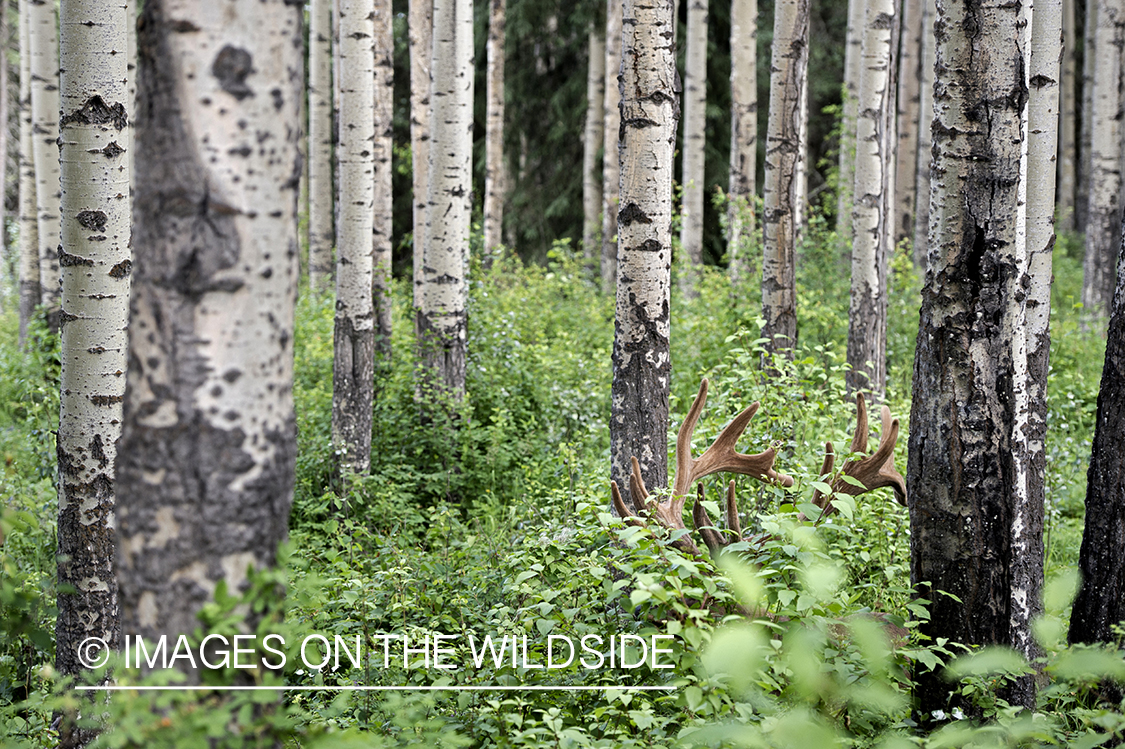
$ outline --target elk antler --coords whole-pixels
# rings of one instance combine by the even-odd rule
[[[839,477],[832,484],[832,491],[855,496],[884,487],[891,487],[898,502],[906,506],[906,483],[894,464],[894,448],[899,432],[899,420],[891,419],[889,407],[883,405],[881,411],[882,428],[878,447],[874,453],[864,458],[846,462],[841,475],[850,476],[862,485],[858,486]],[[857,423],[851,446],[851,453],[866,453],[868,439],[868,421],[865,401],[862,394],[857,394]],[[830,497],[817,490],[814,494],[813,503],[830,515],[836,509],[829,504]],[[831,474],[835,457],[832,443],[828,441],[821,475]]]
[[[704,377],[697,395],[678,433],[676,445],[676,470],[670,498],[651,504],[636,458],[631,459],[630,491],[634,506],[643,507],[653,521],[673,531],[686,529],[682,519],[682,510],[692,483],[708,475],[722,471],[748,475],[760,480],[792,486],[793,478],[772,469],[777,451],[771,448],[753,456],[736,452],[735,445],[759,407],[759,402],[754,402],[727,425],[709,448],[698,458],[691,458],[691,441],[693,432],[706,401],[709,381]],[[634,525],[644,526],[645,522],[624,503],[616,483],[611,481],[611,490],[614,506],[619,515]],[[670,545],[697,556],[701,552],[685,533]],[[719,535],[709,529],[710,522],[699,523],[699,517],[693,511],[693,518],[709,546],[708,533],[713,537]],[[732,527],[737,525],[737,509],[734,505],[732,492],[728,491],[728,525],[732,513],[735,519]]]

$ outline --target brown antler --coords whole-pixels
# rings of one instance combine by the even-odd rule
[[[638,461],[633,457],[630,489],[634,507],[643,507],[651,519],[670,530],[686,530],[682,517],[683,507],[692,483],[708,475],[722,471],[748,475],[760,480],[792,486],[793,478],[772,469],[776,453],[772,448],[755,455],[742,454],[735,451],[736,444],[759,407],[758,401],[753,403],[724,428],[711,446],[698,458],[691,458],[691,441],[694,430],[706,401],[709,381],[705,378],[693,403],[678,433],[676,447],[676,470],[670,498],[659,502],[648,502],[649,494],[641,476]],[[711,529],[704,510],[697,503],[698,511],[693,511],[693,520],[710,549],[713,542],[721,543],[721,535]],[[644,521],[626,505],[615,482],[610,482],[614,507],[619,515],[634,525],[645,525]],[[698,556],[700,551],[685,533],[670,545]],[[731,487],[728,491],[727,515],[729,527],[737,527],[737,512]]]
[[[854,496],[885,487],[891,487],[899,504],[906,505],[906,483],[894,466],[894,448],[899,432],[899,421],[891,418],[889,408],[883,404],[881,411],[882,428],[878,447],[872,455],[845,463],[841,474],[854,478],[861,486],[856,485],[839,477],[832,484],[832,491]],[[866,453],[868,440],[868,421],[865,401],[862,394],[857,394],[857,423],[851,446],[851,453]],[[835,458],[833,446],[830,441],[826,446],[826,452],[821,475],[831,474]],[[830,497],[817,490],[814,494],[813,503],[830,514],[836,510],[829,503]]]

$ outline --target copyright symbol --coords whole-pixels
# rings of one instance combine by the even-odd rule
[[[105,665],[108,661],[110,653],[107,642],[103,639],[96,637],[88,637],[79,644],[77,651],[77,656],[81,665],[88,669],[96,669]]]

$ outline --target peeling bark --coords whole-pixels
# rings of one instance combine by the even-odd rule
[[[587,82],[587,109],[584,138],[583,181],[583,204],[584,208],[583,249],[585,262],[592,275],[597,273],[601,249],[602,169],[597,156],[604,140],[605,120],[605,53],[606,43],[603,26],[595,21],[589,31]]]
[[[667,445],[671,365],[669,342],[669,307],[671,254],[672,170],[679,102],[672,40],[673,0],[662,0],[648,4],[625,0],[622,46],[620,180],[621,209],[617,218],[619,238],[611,417],[611,477],[621,487],[629,487],[630,458],[639,460],[643,480],[650,489],[667,485]],[[633,502],[627,490],[622,492],[627,503]]]
[[[298,278],[296,196],[299,178],[298,117],[301,82],[301,9],[283,0],[248,3],[198,3],[191,0],[146,0],[139,26],[138,107],[133,276],[128,373],[118,465],[118,567],[123,635],[151,638],[189,634],[199,628],[198,614],[222,581],[233,595],[245,590],[248,569],[273,566],[279,541],[285,539],[293,488],[296,445],[293,405],[293,316]]]
[[[620,184],[620,163],[617,157],[621,141],[620,84],[622,69],[623,0],[607,0],[605,86],[605,113],[603,175],[603,206],[601,278],[603,292],[610,293],[616,288],[618,256],[618,231],[617,216],[620,206],[619,196]]]
[[[746,257],[755,244],[754,237],[757,231],[753,205],[756,190],[757,122],[757,0],[734,0],[731,11],[731,47],[732,53],[731,84],[731,131],[728,227],[728,251],[732,281],[737,284],[746,272]]]
[[[315,291],[325,291],[331,287],[333,274],[333,246],[335,238],[333,203],[332,154],[335,139],[332,126],[333,110],[332,41],[332,0],[312,0],[310,8],[309,36],[308,131],[309,162],[308,167],[309,197],[308,239],[309,245],[308,271],[310,287]]]

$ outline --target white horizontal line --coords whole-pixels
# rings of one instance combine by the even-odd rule
[[[184,686],[180,685],[164,686],[80,686],[73,687],[79,691],[272,691],[603,691],[612,690],[635,691],[674,691],[677,687],[669,686],[544,686],[526,685],[460,686],[212,686]]]

